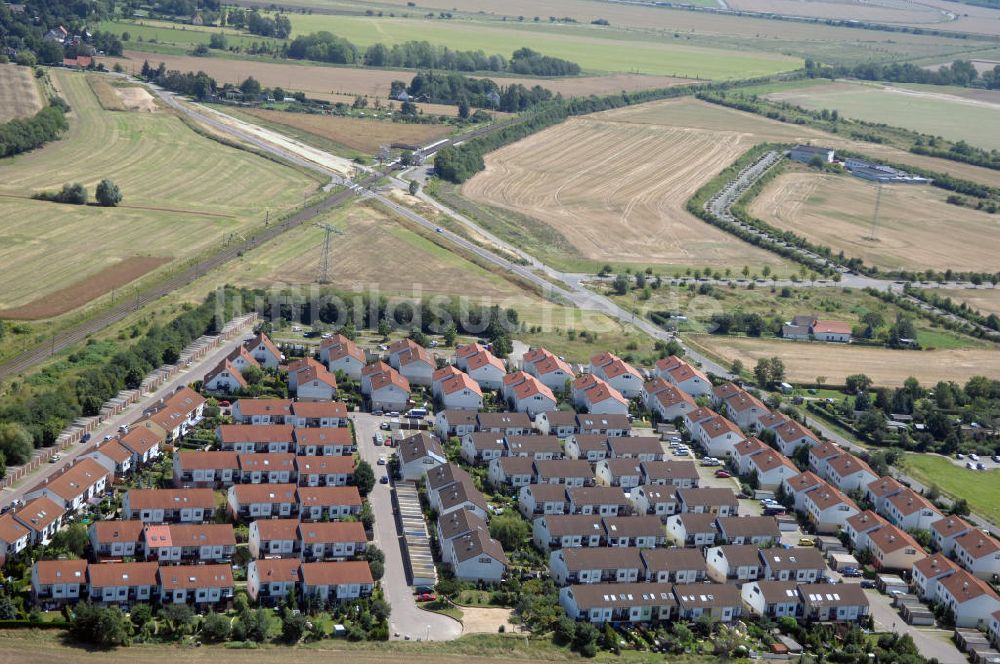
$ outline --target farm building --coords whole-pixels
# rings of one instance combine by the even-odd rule
[[[826,148],[800,144],[791,149],[788,154],[789,158],[795,161],[806,163],[810,162],[817,157],[825,163],[832,163],[834,159],[834,150],[830,148]]]

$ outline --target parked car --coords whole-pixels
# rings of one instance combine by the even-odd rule
[[[417,601],[424,602],[436,601],[437,598],[435,594],[431,593],[422,593],[417,596]]]
[[[732,474],[727,471],[720,469],[715,472],[715,477],[724,479],[727,478],[731,478]]]
[[[231,405],[230,401],[226,400],[222,400],[224,401],[220,401],[218,405],[221,407],[226,408],[230,407]]]
[[[805,547],[811,547],[816,545],[815,540],[807,537],[799,538],[798,545]]]
[[[61,459],[61,455],[57,454],[53,454],[49,459],[49,463],[53,463],[52,464],[56,463]]]
[[[864,589],[875,589],[876,585],[875,581],[871,580],[862,580],[860,583],[860,587]]]
[[[387,463],[386,457],[383,455],[378,457],[377,465],[385,466]]]
[[[968,455],[969,459],[975,462],[979,462],[979,458],[978,455],[973,453]]]
[[[383,445],[384,441],[384,437],[382,433],[377,432],[374,436],[374,445],[379,446]]]
[[[389,479],[388,475],[382,475],[378,481],[382,484],[387,484],[389,483]]]

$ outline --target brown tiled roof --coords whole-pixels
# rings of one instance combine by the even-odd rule
[[[41,496],[28,502],[14,513],[18,521],[28,528],[39,532],[43,530],[62,516],[66,512],[61,506],[45,496]]]
[[[944,554],[939,552],[931,556],[919,560],[913,565],[913,569],[919,571],[926,578],[933,578],[943,573],[949,572],[953,572],[959,569],[958,565],[949,559]]]
[[[627,501],[623,490],[619,487],[594,486],[592,487],[571,487],[566,490],[569,498],[578,505],[595,504],[603,504],[607,505],[614,504],[624,505]]]
[[[661,480],[669,482],[673,480],[689,480],[698,481],[699,475],[696,467],[693,461],[685,460],[669,460],[665,461],[644,461],[640,464],[646,475],[651,480]]]
[[[365,584],[370,585],[374,583],[368,563],[364,561],[349,561],[345,562],[328,562],[304,563],[301,567],[301,573],[304,584],[311,586],[333,586],[349,584]]]
[[[300,573],[301,563],[299,559],[259,559],[251,562],[251,565],[255,565],[257,570],[257,574],[262,586],[267,583],[272,582],[298,582]]]
[[[212,489],[130,489],[127,494],[130,506],[133,510],[144,509],[177,509],[198,507],[205,508],[215,508],[214,495]]]
[[[559,459],[548,461],[535,461],[535,468],[540,476],[544,478],[551,478],[555,477],[566,478],[573,478],[582,477],[586,479],[592,479],[594,476],[590,463],[585,460]]]
[[[252,416],[271,415],[286,416],[291,414],[292,401],[289,399],[239,399],[234,406],[238,405],[239,412],[243,416]]]
[[[671,548],[664,548],[642,549],[641,554],[647,568],[654,570],[665,570],[676,571],[699,570],[705,572],[707,568],[705,560],[701,550],[694,548],[675,547]]]
[[[236,542],[234,530],[232,524],[173,524],[168,526],[171,540],[173,546],[235,546]]]
[[[689,505],[703,505],[707,506],[726,505],[734,505],[738,503],[736,495],[732,490],[724,488],[702,487],[696,488],[684,488],[678,489],[678,497],[685,503]]]
[[[721,532],[725,534],[727,538],[761,536],[769,536],[775,539],[781,537],[777,521],[773,516],[737,516],[735,517],[718,517],[717,521]]]
[[[87,575],[91,585],[97,588],[133,586],[157,586],[157,578],[158,564],[154,562],[131,562],[129,563],[116,563],[90,564],[87,569]]]
[[[236,500],[240,505],[259,504],[265,504],[296,503],[295,497],[296,485],[288,483],[284,484],[237,484],[232,487]]]
[[[98,542],[106,543],[119,542],[136,542],[141,539],[145,523],[138,520],[115,520],[113,521],[98,521],[92,524],[93,531]]]
[[[320,522],[316,523],[301,523],[298,527],[299,538],[304,544],[350,542],[366,542],[367,538],[363,525],[359,522]]]
[[[295,416],[310,418],[340,418],[342,419],[347,417],[347,407],[345,403],[337,401],[326,401],[304,402],[299,401],[292,404],[292,412]]]
[[[573,437],[582,455],[586,456],[589,451],[602,451],[607,452],[607,446],[608,436],[603,434],[574,434]]]
[[[890,524],[887,524],[869,534],[869,539],[872,545],[884,553],[892,552],[908,546],[914,549],[919,553],[923,551],[919,544],[907,533],[896,527]]]
[[[733,584],[680,584],[673,587],[678,604],[682,609],[724,607],[738,607],[742,605],[742,600],[740,592]]]
[[[128,433],[121,436],[120,439],[121,444],[136,454],[141,455],[147,451],[159,445],[162,441],[159,435],[149,427],[140,423],[136,423],[130,429]]]
[[[486,521],[480,517],[475,512],[468,510],[455,510],[438,518],[438,523],[443,539],[448,540],[475,529],[489,530]]]
[[[522,412],[513,412],[491,413],[479,412],[477,418],[479,427],[484,429],[499,428],[517,428],[530,429],[532,424],[530,419],[526,413]]]
[[[289,453],[250,453],[237,456],[241,472],[263,471],[282,470],[293,471],[295,466],[296,455]]]
[[[231,588],[233,584],[232,570],[228,564],[209,565],[161,566],[158,570],[158,576],[161,586],[168,591],[176,589],[221,588]]]
[[[353,506],[359,506],[363,503],[357,487],[351,486],[335,487],[298,487],[298,494],[299,503],[301,507],[320,505],[325,507],[346,505]]]
[[[663,523],[658,516],[648,515],[637,516],[603,517],[602,523],[606,533],[610,537],[640,537],[653,536],[664,538],[666,533]]]
[[[547,515],[542,517],[551,537],[560,537],[579,534],[584,536],[599,535],[603,534],[602,521],[600,515]]]
[[[300,522],[296,519],[258,519],[253,522],[260,536],[261,541],[282,540],[293,540],[297,539],[298,527]]]
[[[185,470],[224,469],[235,469],[239,468],[238,453],[231,451],[195,451],[179,450],[176,454],[180,469]]]
[[[834,585],[828,584],[803,584],[799,586],[799,592],[804,603],[808,606],[820,607],[869,606],[869,601],[859,584],[842,583]]]
[[[806,471],[786,480],[785,481],[791,490],[796,492],[818,486],[824,483],[816,474],[810,471]]]
[[[291,442],[293,429],[292,425],[277,425],[273,424],[263,425],[251,425],[229,424],[219,426],[218,431],[220,439],[223,443],[244,443],[248,442],[259,443],[270,443]]]
[[[342,455],[338,456],[294,456],[294,468],[300,476],[312,474],[353,474],[355,468],[353,456]]]
[[[530,456],[539,453],[546,453],[561,454],[562,450],[559,439],[553,435],[521,435],[517,436],[509,436],[506,440],[512,454],[524,453]]]
[[[30,531],[16,520],[13,513],[8,513],[0,517],[0,541],[10,544],[24,537],[28,536]]]
[[[643,562],[640,555],[641,549],[636,547],[571,547],[562,549],[557,555],[561,556],[570,572],[595,569],[606,570],[633,569],[639,570],[643,569]]]
[[[635,455],[644,454],[664,455],[663,446],[659,438],[651,436],[622,436],[608,438],[608,446],[612,453],[620,456],[627,454]]]
[[[764,562],[773,570],[802,570],[813,569],[826,570],[825,560],[821,552],[814,547],[801,547],[785,549],[775,547],[761,551],[760,555]]]
[[[594,608],[626,608],[648,606],[661,606],[672,607],[677,604],[674,594],[673,584],[657,583],[610,583],[608,584],[584,584],[570,586],[570,592],[577,606],[584,611]]]
[[[398,452],[401,462],[405,464],[428,455],[435,455],[443,459],[445,457],[443,449],[436,436],[422,432],[415,435],[405,438],[399,443]]]
[[[471,559],[475,559],[483,555],[487,555],[506,565],[507,559],[502,547],[498,541],[490,537],[487,530],[477,529],[452,540],[452,546],[454,550],[456,561],[460,563]]]
[[[749,544],[744,544],[740,545],[724,545],[717,547],[731,566],[735,567],[746,566],[760,565],[761,563],[759,556],[760,549],[757,545]]]
[[[73,583],[86,584],[87,560],[42,560],[35,563],[36,576],[40,585],[51,585],[59,583]]]
[[[78,461],[61,474],[50,480],[47,484],[41,485],[65,500],[71,500],[79,496],[103,478],[107,478],[108,472],[102,465],[92,458],[85,458]]]
[[[943,537],[950,537],[955,534],[967,532],[973,528],[969,523],[960,517],[956,516],[950,516],[934,521],[929,527]]]
[[[353,444],[352,434],[350,428],[346,427],[314,427],[310,428],[302,427],[298,427],[294,429],[292,436],[295,443],[298,447],[312,445],[320,446],[329,445],[349,445]]]
[[[1000,544],[994,538],[983,533],[977,530],[972,530],[955,539],[956,546],[960,547],[970,555],[975,560],[981,559],[985,556],[992,556],[1000,552]]]

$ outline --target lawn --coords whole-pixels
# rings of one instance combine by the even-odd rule
[[[412,40],[424,40],[458,50],[477,50],[509,56],[517,48],[528,46],[549,55],[577,62],[586,71],[595,73],[628,72],[711,79],[731,79],[765,75],[796,68],[801,64],[798,58],[766,53],[750,53],[637,39],[621,31],[596,30],[589,26],[556,26],[525,24],[484,23],[464,20],[440,21],[417,19],[339,16],[320,14],[291,14],[293,36],[323,30],[329,31],[362,47],[381,42],[389,45]]]
[[[0,161],[0,217],[6,220],[0,232],[0,262],[4,267],[5,280],[0,287],[0,309],[22,305],[92,277],[135,256],[173,259],[159,270],[170,269],[189,258],[220,245],[232,233],[248,234],[263,224],[267,211],[272,215],[301,203],[304,193],[314,191],[319,183],[299,171],[200,136],[170,112],[137,113],[103,111],[83,74],[53,70],[54,81],[74,111],[69,115],[71,129],[63,138],[29,154]],[[101,178],[115,180],[125,195],[120,208],[73,206],[30,200],[31,193],[60,188],[64,183],[81,182],[92,192]],[[78,301],[79,305],[113,287],[124,286],[113,279],[99,279],[89,296]]]
[[[927,486],[936,485],[942,493],[954,498],[965,498],[973,512],[987,519],[993,524],[1000,524],[1000,504],[996,501],[1000,491],[1000,471],[972,471],[953,463],[948,459],[937,455],[908,453],[904,456],[903,465],[906,472]]]

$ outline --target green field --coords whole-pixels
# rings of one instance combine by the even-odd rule
[[[1000,133],[987,128],[1000,126],[1000,94],[994,102],[974,100],[949,93],[949,89],[936,86],[921,86],[915,88],[870,83],[838,82],[774,92],[769,97],[812,109],[833,109],[850,118],[899,126],[952,140],[964,140],[974,145],[988,149],[1000,149]]]
[[[961,467],[942,457],[934,455],[909,453],[905,455],[903,463],[906,472],[927,486],[936,485],[942,493],[954,498],[966,498],[972,511],[995,524],[1000,524],[1000,504],[996,501],[1000,491],[1000,471],[974,471]]]
[[[485,25],[469,21],[439,21],[416,19],[291,14],[294,35],[326,30],[343,37],[362,47],[375,43],[393,44],[413,40],[425,40],[457,50],[479,50],[507,55],[525,45],[549,55],[574,61],[587,71],[595,73],[625,72],[714,79],[746,78],[793,69],[801,65],[798,59],[772,54],[739,52],[633,39],[623,32],[598,30],[587,27],[556,27],[522,24],[505,27],[501,24]]]
[[[171,269],[184,260],[220,243],[232,232],[251,234],[254,227],[261,226],[269,208],[271,217],[302,202],[304,194],[315,190],[319,183],[299,171],[200,136],[167,110],[150,113],[111,112],[101,109],[83,74],[53,70],[55,83],[72,108],[69,131],[62,139],[31,153],[0,161],[0,218],[6,220],[0,232],[0,260],[5,278],[0,286],[0,309],[20,305],[84,279],[130,256],[163,256],[175,259],[162,269]],[[80,182],[88,187],[92,199],[97,182],[107,177],[117,183],[125,195],[121,208],[64,205],[28,199],[32,193],[60,188],[66,182]]]

